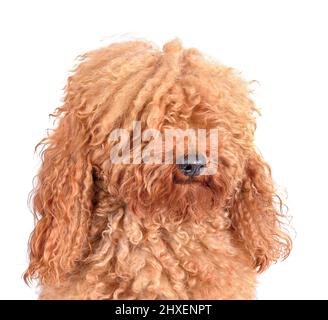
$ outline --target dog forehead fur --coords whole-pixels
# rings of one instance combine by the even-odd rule
[[[41,289],[40,299],[250,299],[255,297],[256,274],[265,270],[271,263],[287,257],[291,248],[291,240],[282,227],[285,216],[283,205],[272,180],[270,168],[256,149],[254,139],[256,106],[250,97],[248,83],[240,78],[237,72],[220,64],[204,55],[196,49],[184,49],[177,38],[164,45],[163,50],[144,40],[121,42],[81,55],[79,64],[68,79],[63,105],[54,112],[58,126],[38,144],[42,146],[42,163],[33,192],[33,209],[37,222],[29,242],[30,263],[24,280],[37,279]],[[173,183],[179,175],[176,165],[148,164],[113,164],[108,156],[114,144],[108,140],[109,133],[118,127],[131,131],[133,121],[140,121],[142,129],[152,128],[162,131],[168,128],[217,128],[219,135],[217,174],[210,176],[202,176],[187,184]]]

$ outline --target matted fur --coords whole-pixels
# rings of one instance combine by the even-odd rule
[[[25,274],[25,280],[38,279],[41,289],[40,299],[250,299],[255,297],[256,274],[266,269],[270,264],[288,256],[291,246],[290,238],[283,230],[281,224],[283,218],[282,203],[276,192],[269,168],[253,145],[257,109],[249,96],[248,83],[242,80],[235,71],[206,57],[196,49],[183,49],[179,40],[175,39],[164,46],[162,52],[153,44],[143,40],[121,42],[85,54],[68,80],[64,102],[53,114],[58,120],[56,128],[42,141],[42,162],[33,196],[33,209],[37,223],[30,239],[30,264]],[[219,132],[218,171],[215,175],[198,177],[191,183],[175,184],[174,178],[180,176],[175,165],[126,164],[112,164],[109,157],[113,143],[108,140],[109,133],[116,128],[131,130],[133,120],[140,120],[143,128],[154,128],[162,131],[166,128],[217,128]]]

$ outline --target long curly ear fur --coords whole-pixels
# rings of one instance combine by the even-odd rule
[[[33,200],[33,210],[35,217],[38,222],[30,238],[29,246],[30,250],[30,265],[24,276],[25,281],[35,278],[39,279],[42,284],[57,283],[63,275],[69,273],[77,262],[82,258],[85,251],[90,217],[91,216],[93,188],[92,166],[88,156],[85,139],[86,135],[83,123],[72,113],[67,110],[68,101],[53,115],[60,119],[58,127],[46,138],[40,142],[38,146],[43,146],[42,157],[42,165],[37,177],[37,184],[34,189]]]
[[[93,153],[106,137],[103,130],[109,120],[104,116],[108,111],[108,105],[113,104],[111,100],[116,91],[122,88],[131,74],[135,74],[135,80],[140,78],[144,79],[153,70],[151,65],[159,54],[152,52],[146,54],[145,65],[141,63],[144,57],[140,54],[153,46],[142,41],[130,41],[110,45],[112,46],[89,52],[79,57],[79,63],[73,71],[65,88],[65,100],[63,106],[57,109],[53,115],[57,121],[58,125],[50,135],[37,144],[42,147],[42,165],[37,176],[37,183],[32,193],[32,209],[37,223],[29,241],[29,266],[24,275],[25,282],[34,279],[39,280],[40,284],[55,285],[70,274],[76,265],[87,257],[90,252],[89,233],[94,205],[95,191],[93,179],[96,175],[97,167],[92,165]],[[121,96],[116,105],[120,106],[132,94],[128,93]],[[111,114],[114,119],[119,108],[111,108]],[[133,92],[139,87],[132,82]],[[127,67],[121,68],[122,62],[127,62]],[[143,68],[142,77],[136,71]],[[108,64],[114,64],[109,69]]]
[[[285,258],[289,255],[292,245],[291,240],[287,233],[283,230],[284,220],[286,216],[283,210],[285,206],[276,191],[271,175],[271,170],[268,164],[266,164],[260,155],[253,151],[251,156],[247,160],[244,172],[245,174],[240,187],[235,195],[234,203],[232,207],[232,225],[237,233],[239,239],[249,252],[253,259],[254,265],[259,272],[263,272],[271,263]]]

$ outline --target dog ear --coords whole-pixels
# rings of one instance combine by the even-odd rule
[[[276,194],[274,184],[271,175],[271,171],[269,165],[264,162],[260,155],[254,151],[247,161],[245,168],[245,175],[240,187],[236,193],[232,207],[231,220],[232,218],[232,226],[237,233],[239,239],[250,253],[258,272],[263,272],[271,263],[287,257],[290,252],[292,243],[290,238],[286,232],[282,229],[285,216],[283,212],[284,205],[280,197]]]
[[[35,278],[39,279],[41,283],[56,283],[65,274],[69,273],[77,262],[83,258],[87,245],[87,237],[92,208],[93,188],[92,165],[89,158],[85,130],[81,121],[64,106],[56,114],[57,118],[62,116],[56,129],[46,138],[39,143],[43,146],[41,167],[37,177],[37,182],[33,194],[33,210],[37,223],[35,228],[30,238],[29,245],[30,262],[29,267],[24,276],[25,281]]]

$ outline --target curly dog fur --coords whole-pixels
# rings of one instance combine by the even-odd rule
[[[258,110],[251,99],[248,83],[240,78],[237,72],[216,62],[195,49],[184,49],[178,39],[173,39],[160,50],[152,43],[142,40],[120,42],[85,54],[68,80],[63,105],[52,114],[59,120],[54,130],[38,144],[42,146],[42,162],[33,195],[33,209],[37,223],[29,241],[30,263],[25,275],[25,281],[37,279],[41,288],[40,299],[251,299],[255,297],[256,274],[265,270],[271,263],[287,257],[291,248],[291,241],[283,226],[285,215],[282,201],[276,192],[269,166],[255,148],[254,135]],[[216,175],[195,177],[195,183],[175,184],[173,178],[179,174],[175,165],[148,164],[128,165],[112,164],[108,156],[113,145],[108,139],[109,133],[116,128],[131,130],[131,122],[140,119],[143,128],[217,128],[219,132],[218,169]]]

